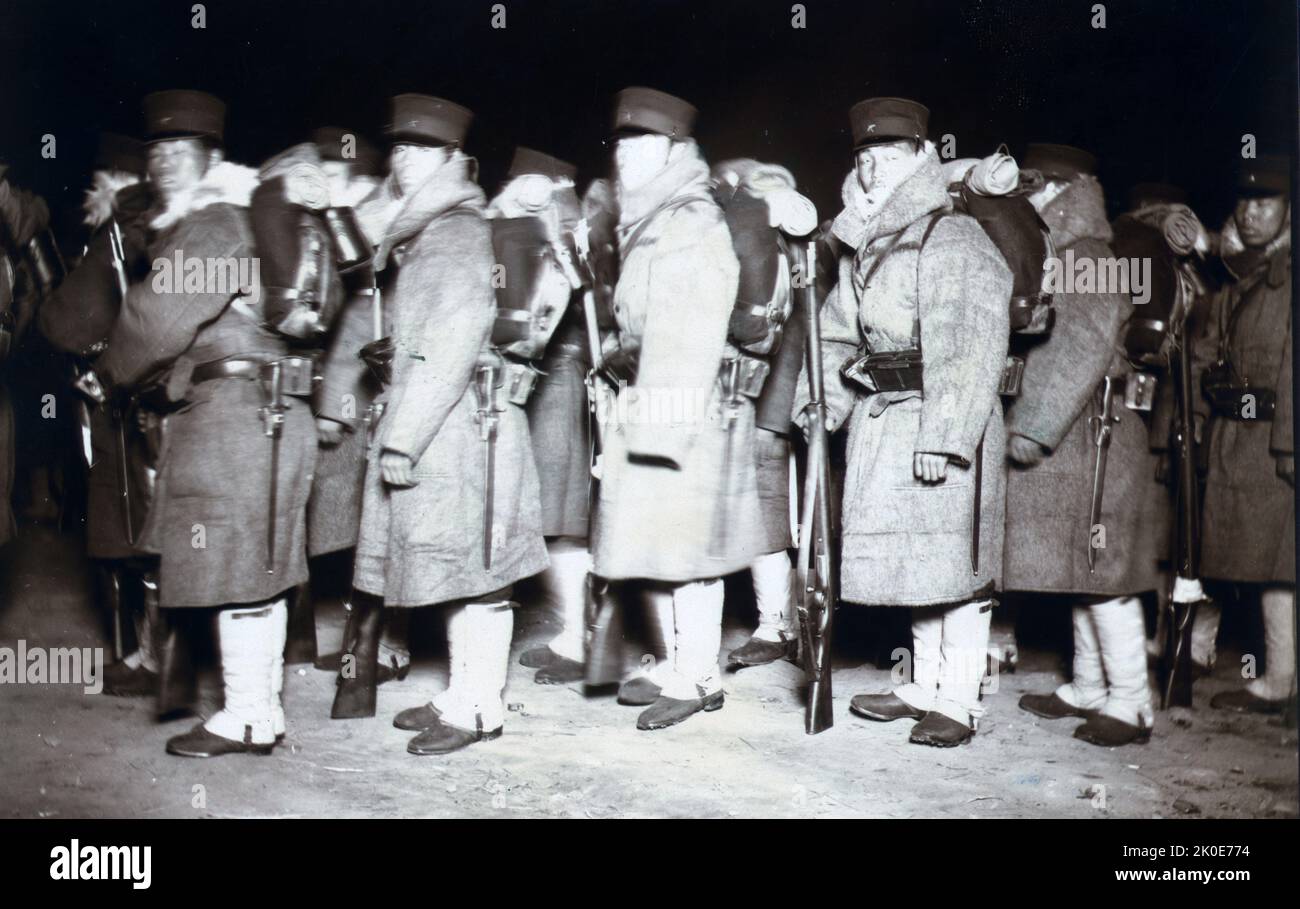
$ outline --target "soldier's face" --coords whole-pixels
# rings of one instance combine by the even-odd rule
[[[615,144],[615,173],[621,189],[625,191],[637,189],[645,185],[665,168],[670,155],[672,142],[668,137],[655,134],[621,136]]]
[[[870,192],[874,189],[892,189],[907,174],[916,154],[915,145],[906,141],[881,143],[867,146],[858,150],[855,155],[855,168],[859,185],[866,192]]]
[[[202,179],[215,158],[219,161],[219,153],[207,150],[198,139],[184,138],[153,143],[149,146],[147,167],[149,179],[165,201],[191,189]]]
[[[398,144],[393,146],[391,157],[391,170],[403,195],[413,192],[429,180],[447,160],[448,152],[446,148],[407,144]]]
[[[1234,217],[1243,243],[1248,247],[1261,247],[1266,245],[1278,235],[1284,222],[1287,211],[1288,201],[1283,195],[1257,197],[1243,197],[1238,200],[1234,213]]]

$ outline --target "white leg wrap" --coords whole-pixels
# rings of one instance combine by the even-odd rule
[[[562,627],[560,634],[548,644],[549,648],[560,657],[577,662],[584,661],[584,631],[586,596],[586,579],[593,565],[589,550],[569,542],[557,541],[547,545],[550,552],[550,566],[547,570],[549,585],[552,589]]]
[[[912,609],[911,617],[913,644],[911,681],[895,686],[893,693],[915,709],[927,711],[934,709],[937,693],[941,663],[941,649],[943,634],[943,611],[935,608]]]
[[[1199,604],[1193,623],[1191,638],[1191,657],[1196,663],[1213,668],[1216,661],[1217,653],[1217,639],[1221,618],[1221,608],[1216,602],[1206,601]]]
[[[286,601],[281,598],[256,606],[221,610],[218,623],[225,705],[203,725],[211,732],[236,741],[250,741],[256,744],[271,744],[274,740],[271,675],[276,649],[282,652],[287,614]]]
[[[993,603],[990,599],[970,602],[945,610],[942,617],[941,664],[934,709],[956,721],[968,725],[977,721],[985,713],[980,700],[980,691],[987,668],[989,631],[992,617]]]
[[[503,601],[496,603],[473,603],[459,608],[460,620],[448,626],[449,642],[453,636],[460,638],[452,644],[453,649],[464,656],[452,664],[452,677],[448,691],[452,693],[443,709],[443,717],[449,724],[472,730],[480,727],[487,732],[502,727],[505,719],[504,697],[513,627],[513,602]]]
[[[1261,605],[1265,636],[1265,670],[1262,676],[1247,683],[1246,688],[1257,696],[1272,700],[1285,700],[1296,691],[1295,632],[1295,595],[1293,587],[1269,587],[1262,590]]]
[[[760,556],[750,566],[759,618],[759,623],[753,637],[761,641],[777,642],[792,639],[795,635],[793,595],[793,575],[791,562],[785,550]]]
[[[710,694],[721,690],[721,674],[718,661],[721,644],[721,624],[724,595],[723,581],[717,580],[692,582],[678,586],[671,592],[676,642],[676,655],[672,673],[665,674],[662,692],[664,696],[684,700],[695,699]]]
[[[1145,625],[1140,599],[1131,596],[1112,599],[1089,607],[1094,620],[1107,687],[1107,696],[1102,713],[1137,726],[1140,718],[1148,728],[1153,725],[1154,719],[1145,642]]]
[[[1055,694],[1071,706],[1082,709],[1100,709],[1106,699],[1106,688],[1100,648],[1093,614],[1089,606],[1075,606],[1072,611],[1074,652],[1073,659],[1072,680],[1057,688]]]
[[[147,608],[142,608],[137,615],[135,623],[136,633],[139,648],[136,655],[139,666],[151,672],[159,672],[159,666],[156,649],[156,613]],[[147,597],[152,596],[156,602],[158,583],[155,576],[146,576],[141,579],[143,586],[148,589]]]

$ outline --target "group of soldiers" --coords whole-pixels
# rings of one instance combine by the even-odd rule
[[[911,677],[891,691],[853,696],[851,713],[875,722],[911,719],[910,741],[944,748],[970,742],[983,712],[992,610],[1006,594],[1072,608],[1073,678],[1054,692],[1024,696],[1019,707],[1044,718],[1079,718],[1076,737],[1104,747],[1147,741],[1155,722],[1142,595],[1157,593],[1184,674],[1212,666],[1217,614],[1201,578],[1259,587],[1267,645],[1264,673],[1213,706],[1256,713],[1294,709],[1294,512],[1291,390],[1290,161],[1267,156],[1242,160],[1237,208],[1222,232],[1206,231],[1171,186],[1139,186],[1130,212],[1110,224],[1093,155],[1068,145],[1031,145],[1024,157],[944,162],[929,138],[928,109],[910,99],[871,98],[852,107],[841,212],[822,224],[786,168],[741,158],[709,166],[692,136],[696,108],[662,91],[629,87],[614,99],[612,173],[578,194],[573,165],[522,146],[490,201],[464,148],[472,112],[444,99],[407,93],[391,99],[386,166],[355,132],[329,127],[253,170],[223,158],[224,104],[201,91],[167,91],[146,97],[144,143],[105,136],[85,207],[90,241],[62,282],[44,246],[44,204],[0,179],[6,259],[4,344],[31,324],[69,358],[89,443],[88,548],[116,622],[123,658],[107,669],[107,693],[158,697],[160,714],[193,706],[191,655],[202,624],[215,621],[223,690],[221,709],[166,744],[171,755],[269,754],[285,734],[284,662],[299,655],[297,629],[314,641],[308,558],[355,550],[342,652],[317,662],[339,674],[333,718],[374,717],[377,685],[409,673],[408,609],[438,604],[446,616],[450,677],[443,691],[394,717],[414,755],[444,754],[502,734],[517,584],[539,574],[563,629],[553,641],[521,654],[540,684],[618,682],[618,702],[639,706],[638,729],[657,730],[723,707],[723,578],[749,571],[759,626],[726,660],[733,669],[808,657],[831,624],[801,608],[811,590],[790,551],[809,544],[809,490],[835,488],[836,532],[821,541],[843,601],[911,610]],[[1152,260],[1160,308],[1097,280],[1049,290],[1047,261]],[[657,659],[630,672],[620,665],[618,609],[642,604]],[[843,482],[798,489],[796,464],[824,471],[824,433],[847,429]]]

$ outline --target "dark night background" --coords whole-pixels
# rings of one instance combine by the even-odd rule
[[[515,143],[529,144],[579,163],[580,183],[609,170],[605,136],[612,94],[628,84],[646,84],[684,96],[702,110],[696,133],[709,160],[742,155],[787,164],[826,218],[839,210],[838,186],[849,164],[846,108],[863,97],[892,93],[914,97],[932,107],[931,137],[954,133],[959,156],[985,155],[1005,140],[1016,154],[1032,139],[1082,144],[1101,156],[1101,176],[1114,205],[1133,181],[1164,178],[1187,185],[1202,216],[1216,226],[1231,202],[1231,174],[1243,133],[1255,133],[1262,150],[1293,151],[1296,137],[1296,1],[1109,0],[1105,30],[1091,28],[1093,0],[858,0],[806,0],[807,29],[792,29],[790,0],[683,2],[679,0],[506,0],[507,29],[491,29],[491,0],[289,0],[273,3],[208,0],[206,30],[191,28],[191,0],[96,2],[45,0],[1,0],[0,5],[0,156],[11,164],[13,180],[40,192],[73,225],[99,128],[139,134],[141,97],[151,90],[186,87],[212,91],[228,103],[227,145],[230,158],[253,165],[325,124],[349,126],[376,140],[388,96],[404,90],[440,94],[477,112],[466,148],[481,161],[484,186],[495,188]],[[57,136],[58,158],[42,161],[38,151],[43,133]]]

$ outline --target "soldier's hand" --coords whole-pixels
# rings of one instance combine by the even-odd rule
[[[1294,488],[1295,483],[1294,466],[1294,455],[1282,455],[1277,458],[1277,474]]]
[[[943,482],[946,478],[946,471],[948,459],[947,455],[924,452],[916,452],[914,456],[913,468],[915,477],[926,483],[938,484]]]
[[[1046,449],[1037,442],[1024,436],[1016,434],[1011,434],[1008,439],[1007,448],[1008,457],[1017,464],[1031,466],[1040,462],[1046,453]]]
[[[406,455],[398,452],[385,450],[380,454],[380,466],[382,478],[387,485],[398,487],[412,487],[418,484],[413,475],[413,466],[410,458]]]
[[[317,416],[316,425],[319,443],[324,446],[331,447],[338,445],[342,440],[345,429],[343,425],[331,419]]]

